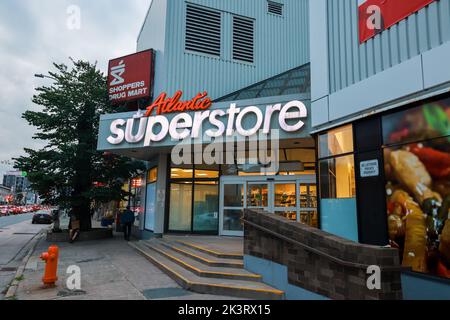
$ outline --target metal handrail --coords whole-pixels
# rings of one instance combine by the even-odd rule
[[[366,269],[372,265],[366,264],[356,263],[344,260],[333,256],[320,250],[314,248],[290,238],[254,223],[249,221],[245,219],[242,219],[243,222],[253,227],[280,239],[300,247],[308,251],[325,258],[330,260],[342,266],[354,268],[359,269]],[[411,269],[400,266],[380,266],[381,269],[387,271],[406,271]]]

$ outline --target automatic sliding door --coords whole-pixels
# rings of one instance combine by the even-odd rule
[[[291,220],[297,221],[298,215],[298,201],[297,184],[294,182],[282,182],[278,183],[274,183],[273,189],[274,191],[274,199],[273,210],[275,214],[279,215]]]
[[[220,234],[227,236],[243,236],[243,225],[241,219],[242,219],[245,201],[245,185],[241,183],[223,183],[221,191],[221,210],[222,214],[221,217],[221,221]]]
[[[299,222],[306,224],[312,227],[318,228],[318,218],[317,195],[317,186],[314,184],[300,184],[300,213]]]

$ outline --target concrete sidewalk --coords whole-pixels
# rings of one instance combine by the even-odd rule
[[[23,280],[21,280],[16,294],[17,300],[156,300],[160,299],[169,300],[234,300],[234,298],[198,294],[190,292],[184,290],[170,278],[141,256],[117,235],[114,239],[88,242],[80,242],[73,244],[63,243],[59,244],[60,254],[58,274],[59,280],[56,288],[43,289],[41,279],[44,272],[45,264],[39,258],[40,254],[48,249],[49,244],[44,239],[40,241],[27,264]],[[81,292],[70,292],[66,287],[66,280],[70,275],[65,272],[70,265],[75,265],[81,268]]]

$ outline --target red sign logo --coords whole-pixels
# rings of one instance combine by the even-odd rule
[[[359,36],[360,44],[370,39],[404,19],[422,9],[436,0],[360,0],[359,11]]]
[[[148,50],[142,52],[119,58],[110,61],[108,71],[108,89],[110,101],[115,104],[151,97],[153,86],[153,77],[154,73],[153,58],[153,50]]]
[[[208,96],[207,92],[197,94],[197,96],[192,99],[188,101],[180,101],[183,94],[183,92],[178,90],[172,98],[167,98],[167,94],[163,93],[157,98],[153,104],[148,107],[145,116],[148,117],[156,110],[157,115],[172,113],[191,111],[205,110],[210,108],[212,104],[212,100],[206,96]]]

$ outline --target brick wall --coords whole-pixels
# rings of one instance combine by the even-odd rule
[[[245,210],[245,229],[244,246],[245,254],[287,266],[288,270],[288,280],[290,284],[333,299],[374,300],[402,300],[401,273],[398,253],[396,249],[378,247],[360,244],[340,238],[317,229],[257,210]],[[381,267],[381,290],[368,290],[367,285],[367,269],[368,265],[376,265]],[[313,247],[313,250],[308,249],[303,246]]]

